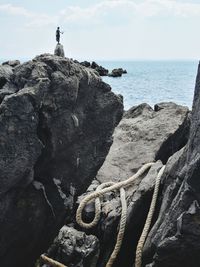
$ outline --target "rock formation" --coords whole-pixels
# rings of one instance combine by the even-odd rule
[[[122,247],[113,267],[132,267],[134,262],[136,246],[142,231],[150,204],[156,176],[161,167],[166,163],[166,168],[161,180],[161,185],[152,225],[146,241],[143,253],[143,267],[198,267],[200,260],[200,188],[199,184],[200,158],[200,65],[198,72],[192,113],[185,107],[170,103],[159,103],[152,109],[147,103],[137,106],[124,113],[123,118],[119,124],[123,112],[122,99],[111,92],[111,87],[102,81],[93,62],[94,71],[86,61],[80,64],[62,57],[45,54],[23,64],[5,64],[0,67],[0,178],[0,262],[3,267],[32,267],[38,256],[49,248],[48,255],[70,267],[104,267],[114,247],[121,213],[120,198],[118,192],[111,192],[102,197],[102,209],[100,221],[97,226],[90,230],[84,230],[75,223],[75,211],[82,198],[92,192],[103,182],[111,181],[116,182],[124,180],[133,175],[145,163],[155,161],[151,169],[126,189],[126,198],[128,206],[127,225]],[[87,222],[94,217],[94,203],[89,203],[84,211],[84,218]],[[114,140],[112,145],[112,135],[115,125]]]
[[[99,65],[95,62],[94,61],[91,63],[87,61],[82,61],[84,62],[80,62],[81,65],[86,67],[91,68],[95,70],[99,73],[100,76],[105,76],[116,77],[120,77],[123,75],[121,74],[126,74],[127,72],[127,71],[122,69],[122,68],[113,69],[110,74],[109,71],[109,70]]]
[[[108,74],[108,76],[113,77],[121,77],[123,73],[124,74],[127,74],[127,71],[122,69],[123,68],[116,68],[118,69],[113,69],[111,73]]]
[[[81,65],[87,67],[91,67],[91,66],[90,62],[86,61],[82,61],[84,62],[80,62]]]
[[[44,54],[30,61],[12,68],[7,66],[0,66],[0,78],[1,82],[0,93],[1,97],[0,112],[0,217],[0,261],[2,267],[31,267],[40,254],[44,252],[49,246],[59,230],[66,222],[70,221],[76,195],[83,193],[103,163],[112,142],[112,131],[121,119],[123,110],[122,99],[111,92],[110,86],[104,83],[96,72],[81,66],[68,59],[62,57]]]
[[[67,266],[80,267],[86,266],[91,267],[96,267],[97,261],[99,257],[99,243],[97,238],[93,235],[87,235],[83,232],[78,231],[71,227],[63,226],[54,242],[47,252],[51,257],[51,258],[55,259],[63,264]]]
[[[11,82],[11,81],[13,74],[13,70],[14,68],[7,64],[5,64],[0,66],[0,102],[2,101],[5,96],[16,92],[17,90],[17,88],[14,83]]]
[[[18,60],[8,60],[10,61],[3,62],[2,65],[7,65],[12,67],[16,67],[16,66],[20,65],[20,61]]]
[[[109,181],[117,181],[126,179],[132,175],[144,164],[156,160],[160,160],[164,163],[166,163],[167,159],[186,144],[189,131],[189,126],[188,119],[189,111],[187,107],[182,106],[171,103],[161,103],[156,105],[157,111],[153,110],[148,104],[142,104],[132,108],[126,112],[122,120],[114,132],[114,141],[105,162],[100,170],[99,170],[97,178],[102,182]]]
[[[54,52],[54,55],[62,57],[65,57],[64,48],[62,44],[57,44]]]

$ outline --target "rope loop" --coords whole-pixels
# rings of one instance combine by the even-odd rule
[[[76,213],[76,220],[79,225],[85,229],[89,229],[97,225],[100,218],[101,212],[101,205],[100,198],[105,194],[112,191],[120,190],[120,196],[121,204],[122,208],[120,221],[119,226],[119,231],[117,235],[116,243],[113,251],[105,267],[111,267],[116,259],[121,247],[123,240],[125,231],[127,216],[127,206],[125,188],[131,185],[135,180],[137,178],[143,174],[156,163],[147,163],[138,170],[137,173],[132,176],[126,180],[117,183],[109,182],[103,183],[97,187],[96,191],[90,194],[83,199],[80,203]],[[142,252],[146,238],[148,234],[151,225],[152,219],[155,209],[157,199],[159,190],[160,180],[163,173],[165,169],[165,166],[163,166],[158,173],[155,184],[154,191],[150,207],[146,221],[140,238],[137,247],[136,252],[135,263],[134,267],[142,267]],[[86,205],[95,200],[95,215],[92,221],[88,223],[84,222],[82,216],[83,211]],[[48,264],[55,267],[68,267],[44,255],[41,255],[41,259]]]
[[[117,237],[116,243],[113,251],[106,265],[106,267],[111,267],[113,264],[120,250],[122,243],[124,235],[126,225],[127,213],[127,204],[126,199],[125,188],[131,185],[135,180],[137,178],[143,174],[152,167],[155,163],[154,162],[152,163],[148,163],[141,167],[137,172],[137,173],[132,176],[126,180],[117,183],[111,182],[102,183],[101,185],[97,187],[96,191],[90,194],[83,199],[80,203],[76,213],[76,220],[78,224],[82,227],[86,229],[89,229],[95,227],[98,223],[100,218],[101,212],[101,207],[100,198],[105,194],[112,191],[119,190],[120,190],[120,198],[122,207],[122,211],[119,226],[119,231]],[[94,200],[95,202],[95,213],[94,217],[92,221],[88,223],[84,222],[82,217],[83,211],[86,205]]]

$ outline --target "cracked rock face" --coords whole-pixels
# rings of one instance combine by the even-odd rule
[[[97,74],[65,58],[44,54],[30,61],[10,69],[6,81],[0,88],[1,102],[0,107],[0,211],[0,261],[2,267],[32,267],[36,258],[49,247],[51,242],[62,225],[69,220],[75,197],[86,189],[102,164],[112,143],[112,131],[121,119],[123,108],[122,101],[120,97],[111,92],[111,88],[101,80]],[[6,90],[6,94],[1,94]]]
[[[144,258],[144,266],[159,267],[198,267],[200,260],[200,176],[200,94],[200,68],[199,66],[197,77],[194,98],[191,120],[191,125],[189,137],[187,145],[170,159],[167,164],[167,168],[162,178],[164,186],[160,196],[162,205],[161,206],[158,218],[151,231],[146,242],[143,258]]]

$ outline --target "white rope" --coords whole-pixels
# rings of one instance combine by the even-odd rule
[[[157,177],[156,181],[153,195],[150,207],[146,221],[140,238],[137,245],[135,263],[135,267],[141,267],[142,265],[142,252],[144,244],[150,228],[153,216],[155,209],[157,199],[159,190],[160,180],[163,173],[165,169],[165,166],[163,166],[160,170]]]
[[[65,265],[61,264],[61,263],[50,258],[43,254],[40,256],[43,261],[49,265],[55,267],[68,267]]]
[[[139,169],[137,173],[132,176],[128,179],[127,180],[116,183],[110,182],[101,184],[97,189],[96,191],[87,196],[81,201],[77,210],[76,216],[76,220],[78,224],[82,227],[86,229],[89,229],[97,225],[98,222],[100,218],[101,213],[101,209],[100,198],[101,197],[105,194],[111,191],[118,190],[120,190],[120,196],[122,207],[122,211],[119,230],[115,247],[106,265],[106,267],[111,267],[113,264],[120,250],[124,235],[126,223],[127,213],[127,206],[124,187],[125,188],[131,185],[135,180],[137,178],[147,171],[150,167],[154,165],[156,163],[147,163]],[[82,216],[83,210],[88,203],[92,201],[93,200],[95,200],[95,214],[94,218],[91,222],[87,223],[83,221]]]
[[[126,225],[127,213],[127,207],[126,196],[124,188],[130,186],[134,181],[156,163],[147,163],[139,169],[137,173],[126,180],[121,182],[116,183],[112,182],[103,183],[97,187],[96,191],[85,197],[80,203],[76,213],[76,220],[79,225],[84,228],[88,229],[96,226],[100,218],[101,212],[101,208],[100,197],[109,192],[120,189],[120,198],[122,207],[122,211],[120,220],[119,229],[115,246],[113,251],[105,267],[111,267],[116,259],[121,247],[124,235]],[[148,234],[155,208],[158,195],[160,180],[166,166],[163,166],[160,170],[158,174],[156,179],[154,191],[150,207],[146,221],[140,238],[136,250],[135,267],[142,267],[142,252],[145,241]],[[83,210],[90,201],[95,200],[95,215],[93,220],[89,223],[85,223],[82,218],[82,214]],[[41,258],[47,263],[54,267],[67,267],[59,262],[52,259],[44,255],[41,255]]]
[[[121,187],[125,188],[132,184],[136,178],[137,178],[150,168],[151,166],[155,164],[156,163],[148,163],[141,167],[142,168],[138,170],[138,172],[132,176],[128,179],[127,180],[116,183],[113,184],[109,186],[110,182],[108,183],[104,183],[103,186],[104,188],[101,190],[97,190],[84,198],[80,203],[76,213],[76,220],[78,224],[82,227],[86,229],[89,229],[97,225],[98,222],[100,218],[100,212],[101,208],[99,208],[100,206],[100,197],[109,192],[112,191],[120,189]],[[84,222],[82,218],[82,212],[86,205],[94,199],[95,199],[95,216],[93,220],[89,223]],[[109,188],[105,186],[108,184]]]

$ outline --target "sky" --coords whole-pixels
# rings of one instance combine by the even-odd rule
[[[55,32],[58,25],[64,33],[61,37],[61,42],[64,46],[66,56],[71,58],[85,60],[170,60],[174,59],[187,60],[193,59],[196,60],[200,58],[200,36],[199,32],[200,22],[200,0],[33,0],[0,0],[0,59],[6,59],[31,58],[43,53],[53,53],[56,44],[55,37]]]

